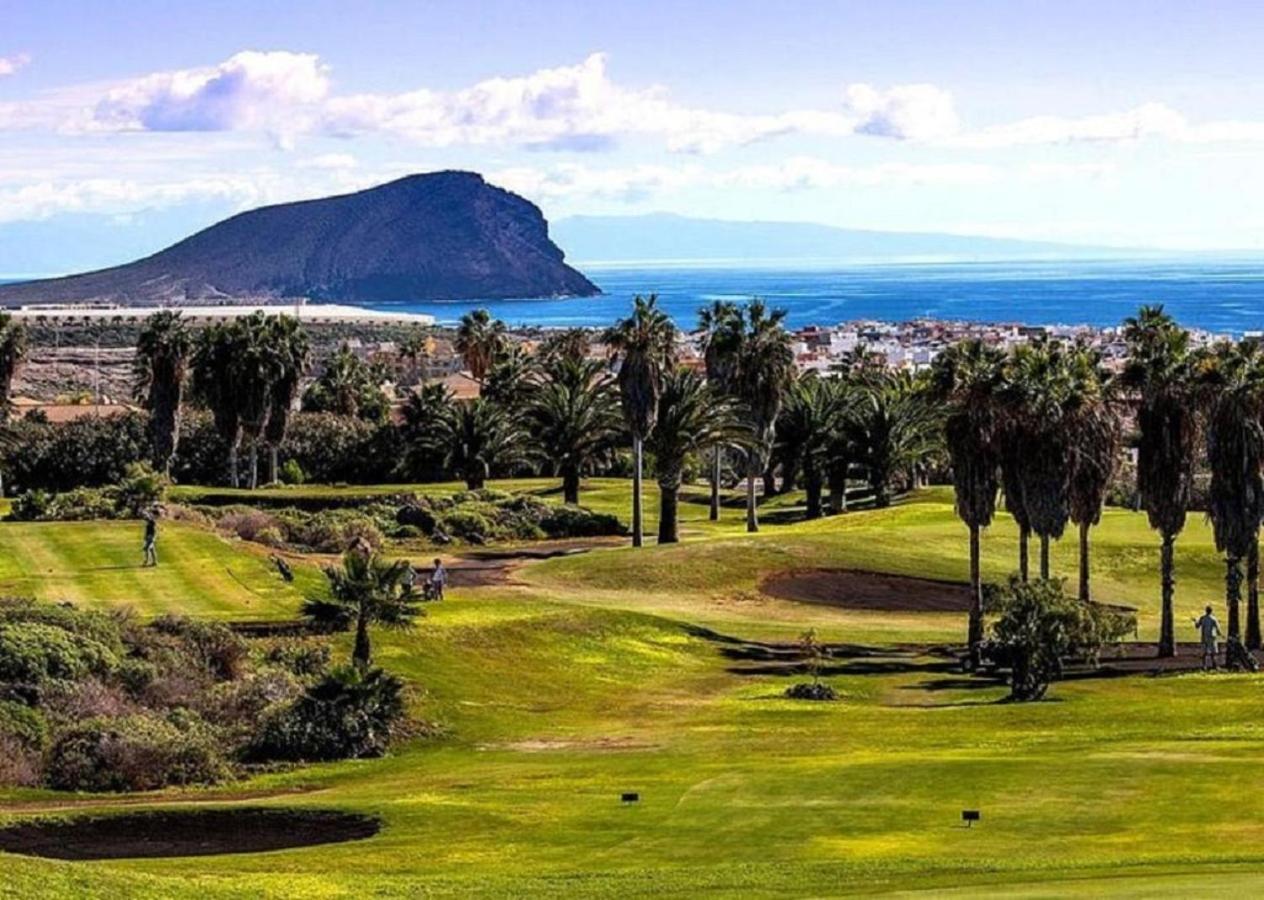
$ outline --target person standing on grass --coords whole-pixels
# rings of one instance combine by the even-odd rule
[[[444,595],[444,589],[446,585],[448,572],[440,559],[436,558],[434,561],[434,567],[429,582],[432,598],[437,601],[443,600]]]
[[[1195,625],[1200,631],[1202,651],[1202,666],[1204,670],[1217,669],[1217,639],[1221,634],[1219,623],[1213,614],[1211,606],[1207,606],[1203,616],[1195,621]]]
[[[147,510],[143,515],[144,522],[143,567],[156,567],[158,562],[156,551],[157,519],[154,510]]]

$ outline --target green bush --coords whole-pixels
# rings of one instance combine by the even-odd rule
[[[282,483],[289,485],[302,485],[308,480],[301,465],[296,459],[287,459],[280,467],[279,472],[279,476]]]
[[[551,506],[540,521],[540,528],[551,538],[608,536],[624,534],[624,529],[617,517],[607,514],[597,513],[583,507],[570,505]]]
[[[47,723],[39,711],[19,703],[0,700],[0,736],[9,738],[25,750],[33,752],[42,752],[47,745],[49,736]]]
[[[477,544],[482,544],[493,538],[495,532],[488,519],[475,510],[467,508],[459,508],[443,514],[439,521],[438,528],[454,538]]]
[[[62,790],[105,792],[154,790],[173,785],[210,784],[226,779],[232,773],[221,749],[221,741],[217,733],[193,713],[186,711],[163,717],[148,713],[114,718],[90,719],[67,730],[57,737],[48,754],[46,778],[49,787]]]
[[[107,673],[117,667],[117,658],[110,648],[96,640],[73,633],[56,626],[37,622],[0,623],[0,681],[40,684],[51,679],[80,679],[90,675]]]
[[[153,621],[152,628],[161,634],[172,636],[181,640],[195,659],[199,662],[217,679],[224,680],[238,677],[247,658],[247,647],[244,639],[223,624],[167,615]]]
[[[273,641],[263,650],[262,657],[265,664],[284,669],[300,677],[309,677],[323,673],[329,665],[331,653],[328,643],[324,641],[299,638],[281,638]]]

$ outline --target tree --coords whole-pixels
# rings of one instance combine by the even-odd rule
[[[241,426],[237,393],[234,387],[236,338],[234,324],[215,323],[202,330],[196,342],[192,366],[194,392],[211,411],[216,430],[228,446],[228,459],[231,485],[236,488],[239,483],[238,458],[241,439]]]
[[[7,313],[0,313],[0,422],[7,422],[10,410],[12,383],[16,374],[25,358],[27,349],[27,332],[24,324]]]
[[[980,561],[980,531],[990,525],[995,514],[1001,453],[999,396],[1003,383],[1003,353],[976,340],[952,345],[935,359],[932,372],[932,396],[944,406],[946,413],[943,420],[944,438],[951,462],[956,512],[969,531],[971,602],[968,624],[968,642],[974,657],[983,639],[983,590]]]
[[[527,455],[528,436],[525,430],[501,408],[490,401],[480,397],[469,401],[452,403],[438,423],[438,441],[446,450],[446,466],[460,474],[469,490],[482,489],[494,469],[523,461]]]
[[[1122,381],[1138,400],[1137,421],[1139,436],[1137,468],[1137,488],[1151,527],[1161,534],[1161,563],[1162,609],[1158,655],[1163,658],[1176,655],[1174,628],[1174,541],[1184,527],[1193,485],[1193,470],[1198,428],[1198,420],[1188,335],[1158,306],[1147,306],[1125,321],[1124,331],[1130,353]]]
[[[496,360],[505,350],[508,344],[507,331],[503,322],[492,318],[487,309],[478,309],[461,316],[454,347],[472,376],[482,387]]]
[[[863,379],[859,390],[855,412],[848,425],[860,464],[865,468],[874,496],[874,507],[884,508],[890,505],[892,485],[898,475],[909,476],[914,465],[939,447],[941,425],[935,408],[928,400],[925,387],[909,372],[888,370]]]
[[[421,386],[408,395],[402,409],[402,432],[405,448],[403,465],[409,476],[421,481],[439,480],[443,476],[447,449],[443,443],[447,430],[444,422],[452,415],[455,402],[452,392],[442,382],[432,382]]]
[[[786,310],[778,309],[770,312],[762,300],[752,298],[739,313],[741,320],[736,326],[740,336],[733,373],[733,393],[738,399],[750,433],[747,456],[746,489],[746,523],[748,532],[759,531],[754,481],[761,476],[768,461],[775,433],[775,426],[786,391],[793,379],[795,371],[790,336],[784,326]]]
[[[328,360],[320,375],[308,388],[302,401],[305,411],[326,412],[378,422],[384,421],[389,413],[390,403],[382,388],[386,375],[380,368],[361,359],[345,342]]]
[[[1051,682],[1061,677],[1065,659],[1082,658],[1095,661],[1102,645],[1126,635],[1136,627],[1133,617],[1093,603],[1083,603],[1065,596],[1061,580],[1043,580],[1028,582],[1012,577],[1006,586],[989,592],[988,606],[995,618],[991,629],[994,642],[993,655],[1010,669],[1011,699],[1019,702],[1042,699]]]
[[[1241,641],[1240,598],[1243,577],[1241,567],[1253,544],[1258,545],[1260,520],[1264,509],[1264,480],[1261,476],[1261,466],[1264,461],[1264,426],[1260,423],[1264,408],[1264,361],[1252,345],[1221,344],[1209,355],[1199,371],[1207,415],[1207,454],[1211,475],[1208,497],[1208,514],[1212,524],[1216,548],[1224,554],[1226,567],[1225,585],[1229,641]]]
[[[658,408],[657,422],[646,443],[654,457],[654,473],[660,487],[660,508],[658,542],[664,544],[678,542],[678,497],[687,458],[723,442],[741,440],[743,436],[732,400],[716,393],[698,373],[684,369],[675,369],[664,376]]]
[[[249,487],[253,490],[258,486],[258,451],[273,405],[273,388],[283,375],[283,358],[276,345],[270,318],[260,310],[236,321],[232,365],[233,379],[232,388],[236,396],[241,434],[250,441],[250,464]]]
[[[481,390],[481,395],[510,412],[517,413],[523,411],[532,391],[533,381],[538,369],[536,362],[519,344],[508,347],[496,357]]]
[[[298,318],[278,314],[270,323],[279,368],[277,377],[271,388],[270,409],[263,435],[269,450],[269,482],[278,482],[278,448],[286,437],[298,395],[300,383],[310,361],[310,344]]]
[[[1070,362],[1075,383],[1072,392],[1077,401],[1067,414],[1070,454],[1070,471],[1068,483],[1069,514],[1079,531],[1079,564],[1078,599],[1086,603],[1091,600],[1090,577],[1090,529],[1099,522],[1109,487],[1118,466],[1122,438],[1119,418],[1112,395],[1110,376],[1101,368],[1099,354],[1079,347],[1072,355]]]
[[[373,553],[350,550],[344,554],[340,567],[326,567],[325,572],[330,588],[330,597],[309,598],[303,605],[303,616],[322,626],[343,629],[354,625],[355,639],[352,662],[362,673],[369,669],[371,661],[370,625],[401,629],[410,627],[416,618],[424,614],[420,598],[405,584],[409,566],[406,560],[387,561]]]
[[[675,354],[675,328],[668,316],[657,307],[657,296],[652,294],[646,298],[639,295],[634,298],[632,314],[606,331],[602,339],[619,363],[617,379],[625,422],[632,436],[634,464],[633,489],[633,546],[640,547],[643,543],[643,444],[654,428],[663,376],[672,366]]]
[[[540,344],[537,355],[544,364],[562,360],[577,362],[588,359],[591,347],[591,339],[589,330],[582,328],[569,328],[551,332]]]
[[[730,301],[717,300],[699,311],[698,328],[707,381],[717,395],[731,394],[742,337],[742,318],[739,307]],[[717,522],[720,517],[720,487],[723,446],[717,443],[712,449],[709,481],[710,485],[709,519]]]
[[[153,466],[168,475],[178,446],[183,395],[192,347],[192,337],[180,313],[176,311],[162,310],[151,315],[145,320],[138,338],[134,367],[136,395],[144,404],[149,413],[149,429]]]
[[[621,422],[617,396],[612,378],[602,361],[559,355],[547,361],[532,388],[526,410],[532,436],[546,458],[562,478],[565,503],[578,504],[581,475],[611,452],[619,435]]]
[[[398,344],[398,355],[400,359],[408,362],[409,384],[415,384],[421,380],[427,364],[434,352],[434,342],[429,328],[415,324],[409,328]]]
[[[795,449],[794,453],[802,470],[806,499],[806,518],[815,519],[822,515],[822,495],[829,469],[831,448],[837,449],[833,439],[840,430],[840,420],[845,412],[842,402],[844,396],[835,386],[837,379],[822,379],[814,373],[806,373],[795,380],[788,391],[780,413],[776,430],[778,443]]]

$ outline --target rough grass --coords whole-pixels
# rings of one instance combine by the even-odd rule
[[[784,637],[811,624],[848,641],[957,636],[964,625],[951,615],[847,613],[752,596],[761,575],[787,565],[852,565],[940,577],[963,577],[965,540],[943,492],[932,491],[891,510],[770,528],[755,538],[741,537],[737,509],[718,527],[692,524],[693,539],[677,547],[606,551],[528,566],[524,586],[455,590],[411,632],[377,634],[378,660],[416,684],[415,712],[440,727],[440,736],[413,743],[388,758],[278,772],[226,788],[145,798],[144,805],[197,801],[329,807],[382,815],[385,831],[371,841],[262,855],[72,864],[0,857],[5,889],[16,896],[632,896],[770,896],[895,892],[1029,897],[1114,894],[1185,896],[1210,890],[1254,894],[1264,851],[1264,795],[1249,789],[1264,743],[1258,699],[1264,676],[1183,676],[1079,681],[1055,685],[1049,703],[1002,704],[1003,688],[964,681],[935,658],[887,658],[862,667],[841,662],[827,679],[843,698],[836,704],[784,700],[785,676],[738,674],[721,641],[692,627],[699,622],[741,638]],[[1155,542],[1140,517],[1111,511],[1097,534],[1100,596],[1153,607]],[[222,616],[220,602],[195,582],[210,558],[267,563],[241,546],[190,533],[202,556],[173,563],[169,597],[187,612]],[[1219,573],[1202,524],[1193,521],[1178,546],[1180,614],[1217,595]],[[119,804],[119,799],[0,792],[0,818],[43,803],[84,811]],[[984,538],[989,574],[1008,572],[1012,547],[1003,521]],[[86,571],[66,586],[90,594],[108,590]],[[0,549],[0,574],[17,566],[12,538]],[[1072,574],[1073,548],[1059,547],[1054,566]],[[962,808],[982,809],[980,826],[960,828]],[[135,553],[135,531],[121,522],[120,547]],[[36,535],[39,552],[70,538]],[[642,802],[623,806],[619,793],[639,790]],[[279,595],[269,613],[293,613]],[[603,503],[621,503],[613,486]]]

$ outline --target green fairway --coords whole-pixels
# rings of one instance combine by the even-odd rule
[[[1003,704],[1004,687],[962,678],[937,656],[892,654],[831,660],[826,679],[843,697],[837,704],[809,704],[781,697],[792,678],[764,671],[731,640],[786,639],[812,624],[831,640],[872,643],[961,639],[965,617],[951,614],[852,612],[762,597],[757,588],[765,575],[788,568],[850,566],[942,578],[964,579],[966,540],[947,491],[936,488],[888,509],[796,524],[771,523],[756,537],[742,535],[740,508],[727,508],[720,526],[707,524],[704,503],[684,502],[686,543],[673,547],[605,550],[528,565],[506,586],[454,590],[412,632],[377,635],[379,661],[414,684],[414,711],[437,730],[382,759],[276,771],[233,786],[148,797],[143,804],[229,801],[379,813],[385,830],[369,841],[253,855],[67,864],[0,855],[6,889],[15,895],[191,897],[250,896],[818,896],[875,892],[1015,896],[1186,896],[1211,890],[1253,894],[1264,853],[1264,798],[1249,789],[1264,743],[1257,712],[1264,676],[1195,675],[1078,680],[1055,685],[1047,703]],[[0,580],[6,593],[27,593],[231,618],[293,615],[301,587],[281,585],[263,554],[190,527],[169,526],[162,535],[163,566],[155,572],[97,567],[128,564],[139,551],[135,523],[0,525]],[[1141,515],[1111,510],[1095,533],[1098,597],[1140,607],[1143,636],[1152,636],[1157,613],[1157,543]],[[1193,517],[1178,544],[1178,623],[1220,592],[1220,572],[1206,527]],[[135,799],[0,791],[0,817],[137,804]],[[984,536],[985,571],[1001,578],[1015,560],[1012,528],[1003,519]],[[626,518],[626,483],[590,484],[583,501]],[[1057,574],[1074,574],[1074,545],[1068,539],[1053,554]],[[983,811],[977,828],[960,827],[964,807]],[[620,803],[624,791],[640,792],[639,804]]]

